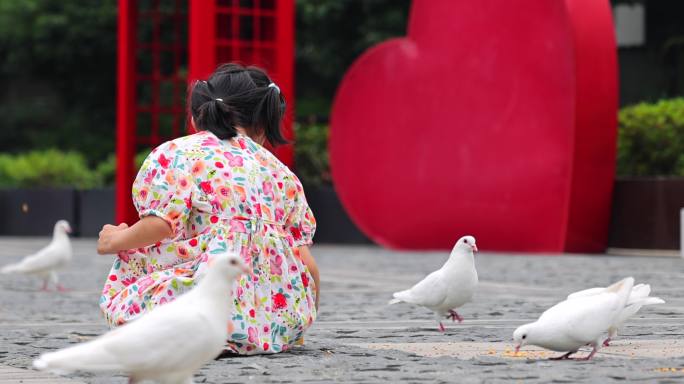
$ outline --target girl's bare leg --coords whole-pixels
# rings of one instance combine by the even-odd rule
[[[315,260],[312,255],[308,246],[302,246],[297,248],[302,262],[306,265],[314,280],[315,286],[316,300],[315,304],[317,311],[319,306],[320,288],[320,284],[319,271]]]

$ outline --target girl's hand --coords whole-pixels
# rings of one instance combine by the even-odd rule
[[[101,255],[118,253],[116,252],[120,251],[118,244],[117,238],[120,232],[128,228],[128,226],[126,223],[122,223],[117,226],[112,225],[108,224],[104,225],[102,229],[99,234],[99,238],[97,248],[97,252]]]
[[[121,251],[138,248],[147,247],[173,235],[172,228],[168,222],[152,214],[141,219],[129,228],[127,224],[122,223],[117,226],[111,225],[105,225],[100,233],[97,250],[99,254],[113,254]]]

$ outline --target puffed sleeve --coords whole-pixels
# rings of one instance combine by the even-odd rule
[[[181,154],[177,151],[174,143],[168,142],[158,147],[150,153],[141,167],[133,184],[133,201],[141,219],[150,215],[156,216],[166,221],[172,228],[174,238],[179,235],[189,217],[192,204],[192,195],[194,187],[194,183],[187,170]]]
[[[294,240],[293,246],[296,247],[312,244],[316,228],[316,222],[313,214],[307,202],[302,185],[295,175],[293,175],[293,182],[285,191],[287,197],[290,202],[291,209],[287,217],[285,228],[292,236]]]

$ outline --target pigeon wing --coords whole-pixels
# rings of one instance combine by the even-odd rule
[[[428,307],[435,307],[442,303],[446,298],[446,292],[447,288],[445,283],[442,278],[441,269],[430,274],[411,288],[407,290],[395,293],[394,296],[395,298],[408,303],[420,305]]]
[[[572,299],[591,296],[599,294],[604,292],[606,288],[602,287],[597,287],[595,288],[591,288],[575,292],[567,296],[567,299]]]
[[[613,295],[594,295],[592,296],[563,301],[544,312],[538,321],[558,333],[559,338],[562,337],[574,340],[580,345],[592,342],[606,332],[611,325],[617,313],[620,309]]]
[[[21,261],[18,263],[7,266],[2,269],[3,273],[19,272],[20,273],[34,273],[47,271],[58,266],[63,261],[59,254],[60,251],[55,244],[51,244],[34,254],[27,256]]]
[[[218,354],[220,347],[224,342],[225,334],[212,335],[207,329],[210,322],[204,315],[198,312],[186,311],[177,311],[168,314],[174,317],[158,316],[144,323],[138,324],[134,322],[130,325],[139,325],[126,332],[111,338],[103,348],[118,357],[122,365],[131,371],[148,371],[153,370],[161,373],[169,371],[178,371],[180,367],[186,367],[190,370],[194,370],[212,358],[211,354]],[[198,329],[204,329],[204,332],[197,332]]]
[[[633,284],[633,278],[627,278],[606,288],[604,293],[563,301],[546,311],[540,316],[539,321],[546,324],[565,336],[584,343],[594,342],[611,327],[627,303]]]
[[[638,284],[634,285],[630,294],[628,303],[634,302],[649,295],[651,290],[650,285],[646,284]],[[573,299],[582,297],[586,297],[600,294],[605,293],[607,288],[601,287],[597,287],[575,292],[568,295],[567,299]]]
[[[207,329],[208,321],[201,313],[177,304],[181,299],[158,308],[146,315],[126,325],[116,329],[92,341],[59,351],[41,356],[35,363],[36,368],[60,372],[67,372],[76,370],[101,371],[119,370],[126,372],[157,371],[161,373],[176,370],[212,352],[210,347],[217,343],[216,337],[205,332],[197,332],[198,329]]]

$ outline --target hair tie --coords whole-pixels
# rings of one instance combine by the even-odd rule
[[[271,82],[268,86],[270,88],[275,88],[278,93],[280,93],[280,89],[275,83]]]
[[[221,102],[223,102],[223,99],[221,98],[217,98],[214,100]]]

